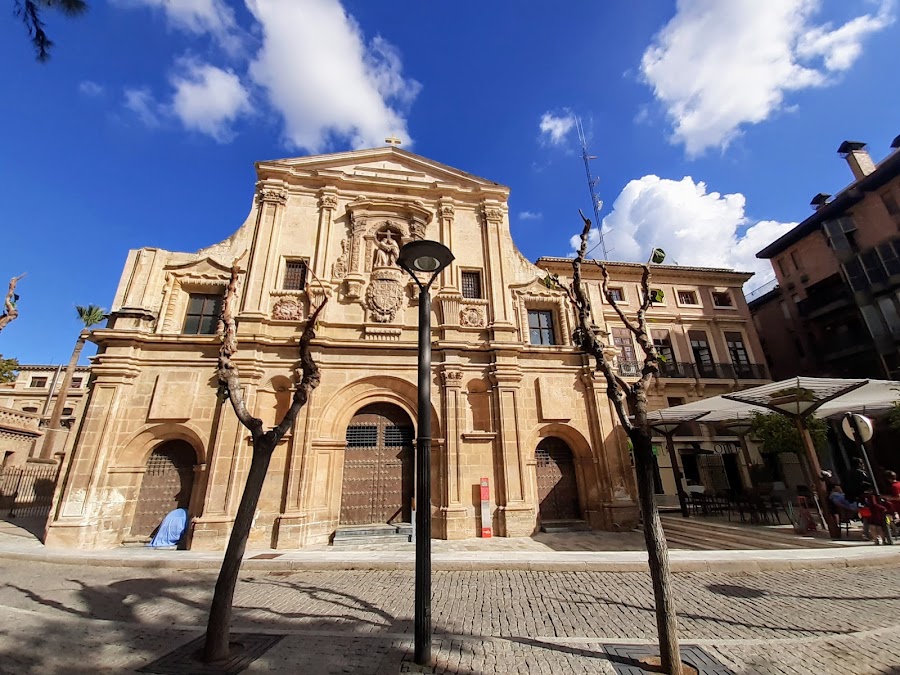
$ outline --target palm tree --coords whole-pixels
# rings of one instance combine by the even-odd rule
[[[85,307],[75,306],[79,319],[86,327],[81,331],[77,340],[60,389],[47,429],[41,455],[45,459],[51,459],[57,429],[61,429],[61,420],[66,401],[77,364],[86,341],[90,333],[88,329],[92,326],[101,322],[106,318],[106,310],[94,305],[89,305]]]

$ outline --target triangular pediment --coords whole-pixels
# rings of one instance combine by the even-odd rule
[[[168,264],[165,268],[167,271],[179,276],[186,276],[204,278],[213,278],[218,279],[229,276],[231,271],[229,267],[208,256],[185,262]]]
[[[562,288],[554,285],[552,281],[548,284],[545,277],[536,277],[526,283],[510,285],[510,290],[517,294],[525,295],[533,297],[567,297],[566,291]]]
[[[379,148],[259,162],[257,168],[260,179],[279,176],[283,178],[285,173],[298,177],[318,178],[338,182],[359,183],[370,182],[403,185],[422,188],[448,186],[476,191],[508,193],[508,188],[496,182],[482,178],[411,152],[389,146]]]

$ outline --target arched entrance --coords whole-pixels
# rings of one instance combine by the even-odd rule
[[[132,537],[149,538],[166,514],[176,508],[188,508],[193,484],[196,455],[193,447],[185,440],[172,440],[159,445],[148,457],[135,510],[131,531]]]
[[[410,522],[411,504],[413,493],[413,425],[407,414],[395,404],[378,403],[364,407],[355,414],[347,428],[345,457],[343,471],[340,524],[345,525]]]
[[[542,522],[580,519],[579,502],[576,473],[571,450],[565,441],[556,437],[545,437],[539,444],[536,451],[536,467],[539,511]]]

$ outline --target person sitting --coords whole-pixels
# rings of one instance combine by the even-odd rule
[[[829,500],[832,506],[841,509],[851,511],[855,513],[858,509],[859,504],[849,501],[843,491],[839,484],[835,484],[831,488],[829,495]]]
[[[188,511],[184,508],[176,508],[165,516],[148,546],[156,548],[165,548],[176,547],[180,542],[184,535],[188,520]]]

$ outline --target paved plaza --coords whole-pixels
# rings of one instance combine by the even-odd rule
[[[675,574],[681,641],[698,645],[737,674],[900,674],[900,578],[895,565],[744,573],[712,572]],[[601,648],[605,644],[654,642],[655,626],[648,575],[636,572],[547,572],[519,570],[435,572],[434,581],[435,666],[425,673],[613,673],[613,663]],[[0,673],[132,672],[202,634],[215,578],[214,571],[163,570],[54,564],[0,559]],[[248,668],[247,673],[374,673],[423,672],[408,661],[412,631],[413,573],[406,570],[275,571],[253,570],[243,573],[235,599],[235,631],[283,635],[281,640]]]

